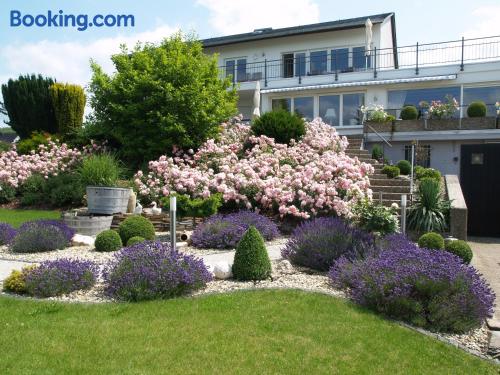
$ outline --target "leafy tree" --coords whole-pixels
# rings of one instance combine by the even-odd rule
[[[55,80],[51,78],[45,78],[40,75],[32,75],[19,76],[18,80],[9,79],[8,83],[2,85],[3,102],[0,109],[1,112],[9,117],[9,122],[5,121],[22,139],[27,138],[35,131],[44,131],[52,134],[57,132],[57,126],[48,88],[54,84]]]
[[[92,63],[93,77],[89,89],[92,95],[90,102],[94,112],[91,118],[95,138],[106,138],[111,146],[116,147],[119,156],[131,166],[136,167],[171,151],[174,146],[185,149],[196,148],[207,139],[218,135],[220,123],[235,114],[237,97],[235,89],[229,89],[231,84],[230,79],[220,79],[216,57],[204,54],[201,43],[192,37],[185,38],[179,33],[163,41],[160,45],[146,44],[139,44],[130,52],[124,45],[120,54],[111,57],[117,72],[110,76],[103,72],[102,68],[94,62]]]
[[[52,104],[54,109],[55,117],[57,124],[58,133],[64,136],[65,135],[75,133],[82,127],[86,98],[82,87],[78,85],[55,83],[49,89]]]

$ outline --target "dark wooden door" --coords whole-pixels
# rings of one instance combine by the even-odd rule
[[[469,235],[483,236],[500,237],[500,144],[480,144],[476,145],[461,145],[461,164],[460,179],[461,185],[468,210],[468,231]]]

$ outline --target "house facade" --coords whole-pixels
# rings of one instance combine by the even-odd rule
[[[231,77],[239,92],[239,111],[249,120],[253,110],[253,97],[258,81],[260,86],[261,112],[282,108],[297,112],[307,119],[319,117],[345,135],[364,135],[365,147],[369,149],[374,144],[382,144],[386,158],[394,162],[409,157],[409,149],[414,142],[418,142],[421,153],[418,163],[438,169],[447,174],[460,174],[460,150],[462,144],[500,141],[500,131],[494,127],[462,130],[460,120],[467,117],[466,110],[471,101],[482,100],[488,105],[488,116],[496,117],[495,103],[500,100],[500,37],[403,46],[397,46],[395,13],[387,13],[351,19],[279,29],[259,29],[249,33],[202,40],[207,54],[217,53],[222,76]],[[419,105],[420,101],[445,100],[446,95],[455,98],[460,105],[454,126],[437,130],[430,128],[406,130],[401,126],[398,131],[374,131],[366,127],[360,108],[364,105],[382,105],[399,120],[400,109],[407,104]]]

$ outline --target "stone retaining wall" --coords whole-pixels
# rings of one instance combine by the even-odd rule
[[[450,235],[458,239],[467,240],[467,208],[465,200],[463,196],[458,176],[456,175],[445,175],[445,181],[448,198],[451,202],[450,215]]]

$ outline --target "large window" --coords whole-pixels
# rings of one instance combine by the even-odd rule
[[[496,116],[495,103],[500,100],[500,86],[493,86],[489,87],[482,87],[468,88],[464,88],[463,95],[463,103],[466,107],[469,104],[474,101],[483,101],[487,106],[487,116]],[[466,109],[464,112],[466,116]]]
[[[248,76],[247,75],[247,60],[245,59],[238,59],[237,62],[237,80],[240,82],[249,80]]]
[[[340,95],[330,95],[326,96],[319,96],[319,115],[323,120],[326,123],[333,126],[339,126],[340,110]]]
[[[424,145],[416,144],[415,147],[415,152],[414,159],[415,165],[421,166],[425,168],[430,168],[431,162],[431,145]],[[405,159],[411,163],[412,159],[412,145],[405,145]]]
[[[325,50],[323,51],[315,51],[310,53],[310,72],[312,75],[325,74],[327,71],[327,51]]]
[[[342,48],[340,49],[335,49],[331,51],[331,71],[333,72],[337,71],[341,72],[345,72],[349,70],[349,49],[347,48]]]
[[[304,53],[296,53],[295,56],[295,76],[304,76],[306,72],[306,54]]]
[[[353,63],[352,63],[354,70],[361,70],[372,67],[371,66],[371,61],[370,56],[366,56],[365,53],[365,47],[354,47],[352,51],[353,51]]]
[[[230,77],[228,76],[234,77],[235,73],[235,60],[227,60],[226,63],[226,68],[225,66],[226,72],[225,72],[226,77]]]
[[[364,104],[364,93],[357,93],[355,94],[344,94],[343,97],[343,122],[342,120],[343,125],[358,125],[362,124],[362,115],[360,111],[360,107]]]
[[[439,100],[444,101],[449,94],[460,102],[460,87],[446,87],[444,88],[434,88],[418,89],[406,90],[388,91],[388,106],[389,112],[399,118],[401,108],[406,105],[415,105],[418,109],[420,101],[425,101],[429,103],[434,100]],[[455,116],[459,116],[458,110]]]
[[[298,97],[293,99],[294,101],[294,110],[297,114],[303,118],[307,119],[309,121],[313,119],[314,115],[314,98],[312,97]]]
[[[278,99],[272,99],[272,110],[276,110],[283,109],[289,111],[291,111],[291,98],[282,98]]]
[[[284,54],[283,57],[283,76],[284,78],[288,78],[293,77],[294,63],[294,56],[293,52],[288,54]]]

